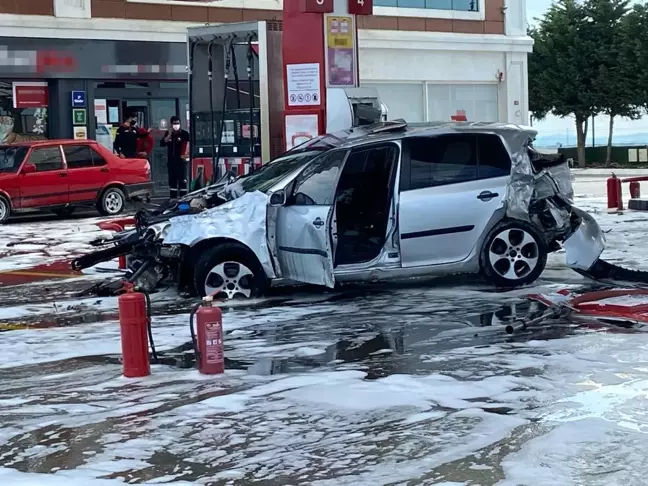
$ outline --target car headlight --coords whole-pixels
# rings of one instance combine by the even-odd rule
[[[168,222],[164,222],[166,223],[161,223],[152,225],[147,229],[147,233],[152,234],[155,239],[164,239],[167,235],[171,225],[172,224]]]
[[[160,233],[159,236],[160,239],[164,240],[168,234],[169,231],[171,226],[171,223],[166,223],[168,224],[165,224]]]

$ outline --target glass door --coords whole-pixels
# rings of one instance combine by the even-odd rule
[[[154,139],[154,147],[150,157],[151,168],[152,172],[152,178],[154,185],[154,192],[156,196],[169,196],[167,153],[166,147],[161,147],[160,142],[164,136],[165,132],[170,128],[170,118],[177,115],[182,120],[184,116],[177,114],[176,99],[150,99],[150,108],[152,135]]]

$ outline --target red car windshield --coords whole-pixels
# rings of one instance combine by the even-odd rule
[[[28,147],[20,146],[0,146],[0,173],[16,173],[20,167],[28,151]]]

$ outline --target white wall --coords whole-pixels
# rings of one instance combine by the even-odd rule
[[[408,113],[417,121],[431,119],[428,112],[432,104],[427,98],[429,93],[439,93],[439,90],[421,88],[423,97],[421,110],[410,106],[406,109],[395,106],[396,100],[402,98],[404,103],[412,103],[421,97],[406,87],[409,83],[421,86],[425,83],[433,85],[480,85],[476,90],[493,93],[493,101],[497,103],[498,121],[520,124],[528,124],[528,100],[527,55],[532,47],[531,40],[526,37],[510,37],[485,35],[384,31],[359,31],[360,84],[376,86],[386,99],[384,100],[390,109],[389,118]],[[386,84],[395,86],[393,92],[386,93]],[[498,73],[502,73],[502,81],[498,82]],[[492,85],[497,89],[487,89]]]
[[[358,34],[361,84],[387,83],[398,84],[407,83],[468,84],[477,85],[494,84],[498,86],[497,104],[500,121],[528,124],[527,73],[527,55],[532,49],[532,41],[526,35],[526,9],[524,0],[506,0],[506,36],[431,32],[360,30]],[[173,42],[185,43],[186,39],[186,28],[195,23],[89,18],[89,0],[55,0],[59,18],[0,14],[0,36],[82,39],[105,39],[126,38],[136,41]],[[428,107],[427,90],[422,88],[423,96],[421,109],[424,117]],[[497,80],[498,71],[504,74],[501,84]],[[248,2],[252,0],[223,0],[230,2]],[[276,0],[253,0],[259,1],[277,3]]]

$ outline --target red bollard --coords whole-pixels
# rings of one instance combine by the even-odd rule
[[[607,179],[607,204],[608,212],[616,212],[623,209],[621,180],[617,178],[615,174],[611,174],[613,175]]]
[[[122,351],[123,369],[124,376],[129,378],[149,376],[151,372],[150,367],[148,339],[148,321],[146,297],[143,293],[135,292],[132,286],[128,286],[125,292],[119,296],[119,315]]]
[[[638,199],[641,197],[640,188],[640,182],[636,181],[633,181],[629,183],[630,197],[633,199]]]
[[[212,298],[206,297],[203,302],[191,316],[191,329],[199,372],[203,374],[220,374],[224,373],[224,348],[223,339],[222,316],[221,310],[212,304]],[[194,334],[193,329],[193,320],[195,314],[197,339]]]

